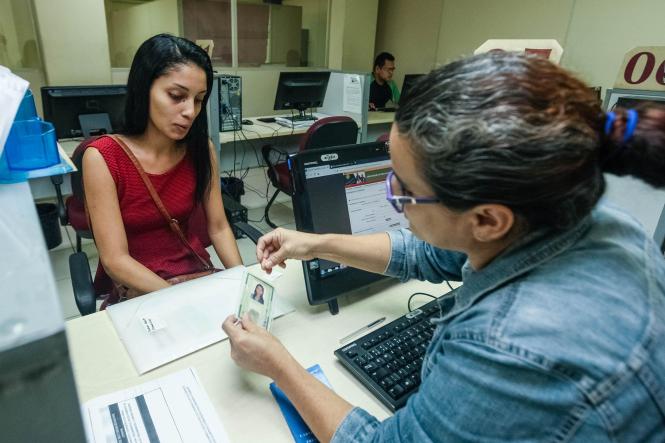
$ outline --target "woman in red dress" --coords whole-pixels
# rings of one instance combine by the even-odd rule
[[[96,281],[106,273],[118,285],[129,289],[128,294],[137,295],[168,287],[168,278],[202,271],[202,261],[195,253],[210,263],[203,241],[191,222],[203,210],[209,239],[226,269],[242,263],[236,242],[223,208],[216,153],[208,137],[206,105],[211,90],[213,74],[209,57],[200,47],[183,38],[162,34],[146,40],[135,55],[128,78],[124,130],[114,138],[101,137],[90,144],[83,156],[83,180],[87,206],[100,259]],[[169,215],[178,221],[191,249],[172,231],[148,191],[138,171],[118,142],[125,144],[136,158],[162,201]]]

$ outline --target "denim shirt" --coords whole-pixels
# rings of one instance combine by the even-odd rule
[[[389,233],[393,250],[386,273],[405,281],[411,278],[441,283],[444,279],[461,280],[465,283],[448,299],[451,306],[440,319],[422,367],[422,385],[403,408],[382,423],[362,409],[353,408],[337,429],[332,441],[447,442],[613,442],[620,441],[665,442],[665,261],[658,248],[637,222],[614,207],[602,204],[574,228],[564,232],[533,234],[512,246],[479,271],[473,270],[463,254],[438,249],[414,237],[407,229]]]

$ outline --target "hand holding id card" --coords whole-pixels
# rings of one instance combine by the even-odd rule
[[[242,293],[237,317],[240,319],[247,313],[252,321],[267,330],[269,330],[272,318],[271,314],[274,292],[273,286],[249,273],[246,273],[242,287]]]

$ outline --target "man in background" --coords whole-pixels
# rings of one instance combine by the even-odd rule
[[[373,80],[370,85],[370,89],[369,106],[370,110],[376,110],[380,108],[384,108],[389,101],[396,105],[399,101],[400,93],[395,83],[392,79],[395,68],[395,57],[391,54],[387,52],[382,52],[376,56],[373,67]]]

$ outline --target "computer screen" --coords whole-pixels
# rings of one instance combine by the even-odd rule
[[[293,198],[296,226],[299,231],[318,233],[363,234],[377,233],[408,226],[405,216],[396,212],[386,199],[385,180],[391,168],[387,145],[382,142],[366,143],[303,151],[291,157],[289,163],[295,188]],[[336,297],[380,280],[385,277],[345,266],[328,260],[317,259],[302,262],[309,303],[314,304],[328,303],[332,313],[337,311]]]
[[[400,95],[400,104],[404,103],[405,98],[408,98],[409,91],[412,87],[419,79],[426,74],[406,74],[403,81],[402,88]]]
[[[603,108],[608,112],[614,110],[615,107],[632,108],[645,104],[662,106],[665,105],[665,92],[661,91],[633,90],[621,89],[607,89],[604,102],[603,103]]]
[[[278,83],[275,99],[274,110],[294,109],[298,110],[302,115],[306,109],[322,106],[325,96],[330,75],[330,72],[281,72]]]
[[[51,122],[55,126],[57,139],[75,138],[118,131],[123,125],[126,90],[126,85],[96,85],[89,86],[42,87],[41,91],[44,114],[44,120]]]

